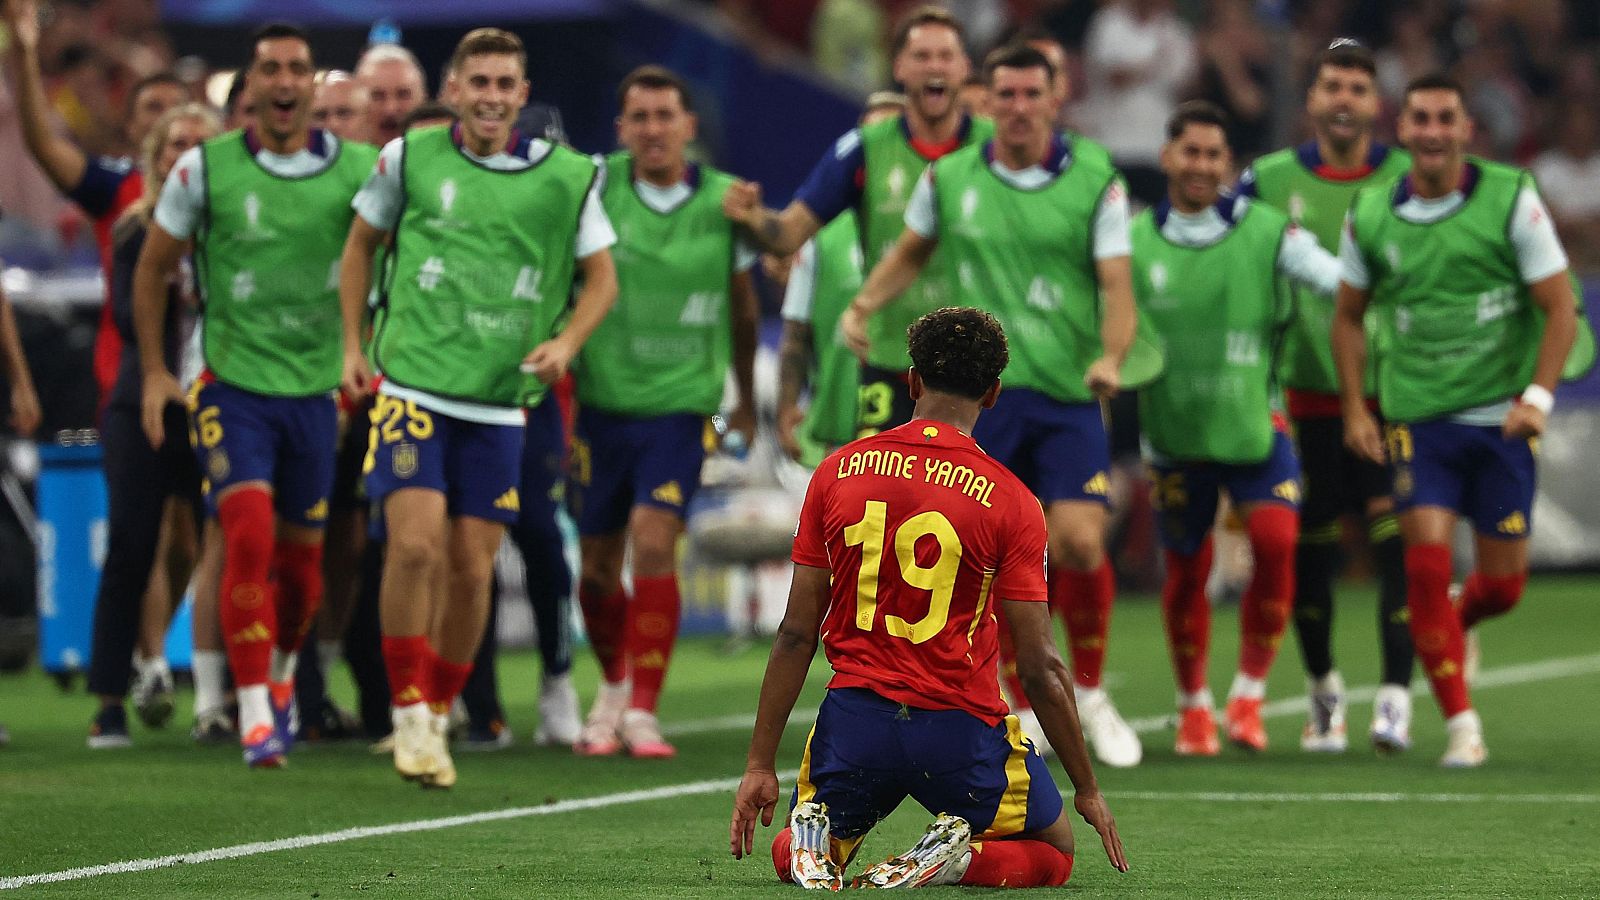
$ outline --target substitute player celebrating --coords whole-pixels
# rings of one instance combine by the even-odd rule
[[[256,33],[247,86],[255,112],[252,126],[216,137],[180,156],[161,193],[134,277],[135,330],[143,369],[143,425],[154,446],[162,444],[164,408],[184,397],[163,353],[169,279],[192,238],[201,292],[205,369],[191,403],[194,437],[207,491],[208,512],[220,523],[225,545],[220,597],[221,624],[238,697],[244,758],[250,766],[278,766],[287,752],[295,654],[320,602],[322,538],[333,471],[337,416],[332,395],[340,376],[337,275],[340,244],[350,222],[349,205],[373,159],[372,150],[308,126],[316,70],[306,35],[291,25],[268,25]]]
[[[388,540],[380,597],[384,652],[393,697],[396,771],[427,786],[449,787],[457,778],[445,739],[448,708],[463,686],[485,626],[494,555],[519,509],[518,486],[525,406],[536,403],[562,373],[612,305],[617,285],[608,247],[615,241],[594,186],[597,168],[589,158],[544,140],[519,138],[511,124],[528,97],[525,53],[520,38],[488,27],[466,34],[454,52],[448,74],[460,100],[460,123],[413,130],[388,144],[358,196],[341,269],[346,390],[357,396],[369,389],[370,376],[360,342],[375,250],[393,232],[391,277],[382,290],[383,318],[375,338],[374,359],[383,379],[374,410],[367,467],[369,496],[380,505]],[[564,328],[560,326],[577,275],[584,281]],[[439,647],[429,646],[430,622],[438,621]],[[431,585],[445,583],[444,597],[429,597]]]
[[[1006,328],[1013,344],[1007,389],[973,435],[996,459],[1020,476],[1045,505],[1051,545],[1051,601],[1066,620],[1080,708],[1096,753],[1107,765],[1136,766],[1142,753],[1138,737],[1119,715],[1101,685],[1115,580],[1103,548],[1108,502],[1109,445],[1098,398],[1117,393],[1120,368],[1134,335],[1135,316],[1129,271],[1128,207],[1125,190],[1105,151],[1091,141],[1053,131],[1056,102],[1053,67],[1038,50],[1020,44],[993,52],[985,65],[998,132],[993,141],[960,150],[936,162],[919,181],[909,205],[901,239],[873,271],[841,321],[846,337],[858,348],[866,337],[863,324],[910,285],[938,251],[957,274],[959,302],[992,311]],[[1027,702],[1013,682],[1013,702]]]
[[[969,437],[983,409],[993,407],[1008,358],[1005,334],[993,317],[977,309],[945,308],[914,322],[909,333],[913,422],[854,443],[828,457],[812,476],[792,551],[796,568],[786,613],[769,658],[744,777],[735,799],[729,839],[736,858],[753,852],[756,819],[770,826],[779,797],[775,754],[820,638],[834,674],[805,751],[788,827],[778,834],[771,851],[780,878],[809,888],[840,889],[845,869],[868,831],[908,796],[939,817],[912,850],[867,869],[855,884],[875,888],[953,884],[1020,887],[1061,885],[1070,875],[1074,847],[1070,823],[1047,766],[1007,711],[996,676],[999,627],[993,607],[1004,603],[1029,693],[1075,787],[1075,809],[1099,833],[1113,867],[1128,869],[1115,822],[1096,784],[1077,718],[1070,673],[1055,651],[1046,603],[1044,515],[1027,488]]]
[[[1577,332],[1576,300],[1554,225],[1527,172],[1466,155],[1473,129],[1460,85],[1446,76],[1425,76],[1408,85],[1398,124],[1399,139],[1414,156],[1410,172],[1398,182],[1362,191],[1350,212],[1341,249],[1342,277],[1332,335],[1348,447],[1369,460],[1391,464],[1405,552],[1411,634],[1448,726],[1448,746],[1441,765],[1474,768],[1487,760],[1481,722],[1468,697],[1464,630],[1513,608],[1521,598],[1528,566],[1528,538],[1535,485],[1534,442],[1545,428],[1554,390]],[[1379,368],[1378,397],[1388,426],[1387,444],[1362,396],[1367,344],[1362,320],[1370,304],[1380,312],[1383,365]],[[1452,536],[1458,516],[1469,517],[1476,532],[1475,569],[1456,608],[1450,602]]]
[[[1333,314],[1332,296],[1301,294],[1283,340],[1279,369],[1303,475],[1302,525],[1295,560],[1294,623],[1310,684],[1307,721],[1301,736],[1302,750],[1339,753],[1347,747],[1344,685],[1332,652],[1333,586],[1338,570],[1342,515],[1350,513],[1364,518],[1379,582],[1378,626],[1382,656],[1380,687],[1374,701],[1370,736],[1374,746],[1385,753],[1409,748],[1413,651],[1406,613],[1404,559],[1388,471],[1345,448],[1329,332]],[[1360,188],[1391,182],[1408,170],[1410,156],[1373,140],[1373,124],[1380,106],[1373,53],[1352,39],[1339,39],[1320,55],[1306,98],[1306,112],[1316,134],[1311,142],[1260,157],[1241,178],[1239,193],[1260,199],[1312,234],[1326,251],[1337,253],[1344,215]],[[1365,388],[1371,397],[1375,366],[1370,364]]]
[[[618,139],[625,149],[604,159],[602,202],[622,235],[615,252],[619,288],[617,308],[596,331],[577,362],[576,381],[580,409],[574,430],[571,501],[582,543],[580,603],[605,679],[575,749],[582,755],[607,755],[625,747],[635,757],[671,757],[676,750],[662,738],[655,711],[676,637],[681,603],[677,574],[677,546],[689,501],[698,487],[710,416],[719,411],[731,363],[739,395],[729,428],[749,439],[755,426],[753,376],[759,311],[749,272],[758,259],[719,210],[732,177],[686,160],[685,152],[697,129],[688,89],[676,75],[656,65],[630,72],[619,87]],[[631,542],[632,597],[622,587],[623,560]]]
[[[1339,264],[1313,237],[1264,204],[1218,197],[1232,164],[1225,114],[1209,102],[1197,101],[1181,105],[1169,121],[1161,161],[1168,180],[1168,200],[1136,217],[1132,228],[1134,284],[1142,312],[1166,344],[1167,360],[1163,376],[1140,392],[1140,419],[1167,553],[1163,611],[1179,692],[1180,721],[1176,749],[1179,754],[1215,755],[1219,749],[1206,674],[1211,615],[1205,592],[1212,557],[1211,534],[1221,490],[1226,490],[1245,524],[1254,561],[1254,573],[1241,601],[1241,653],[1226,712],[1230,739],[1247,750],[1265,750],[1267,738],[1261,719],[1266,679],[1291,611],[1299,471],[1289,440],[1273,410],[1275,340],[1288,316],[1289,300],[1278,283],[1283,277],[1329,295],[1338,285]]]
[[[744,225],[764,249],[783,256],[794,252],[837,216],[854,211],[858,217],[866,266],[869,270],[887,253],[901,233],[906,205],[917,178],[928,163],[960,148],[983,142],[994,134],[991,121],[967,116],[958,104],[957,91],[971,69],[960,22],[945,9],[921,5],[902,21],[894,39],[894,80],[903,87],[908,103],[904,115],[849,131],[822,157],[788,206],[780,213],[761,206],[760,185],[740,182],[723,199],[727,216]],[[931,256],[923,272],[870,320],[861,376],[857,430],[860,436],[904,423],[910,416],[904,337],[906,327],[924,313],[955,301],[950,288],[953,270],[945,269],[942,256]]]

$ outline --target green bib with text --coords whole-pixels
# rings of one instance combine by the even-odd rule
[[[203,347],[206,366],[222,382],[257,393],[278,396],[306,396],[328,392],[340,384],[343,357],[338,287],[339,262],[354,213],[350,203],[373,167],[377,152],[364,145],[339,141],[333,158],[321,172],[303,177],[280,177],[265,170],[250,151],[243,133],[235,130],[204,142],[205,214],[195,237],[197,275],[204,299]]]
[[[1156,451],[1173,460],[1250,464],[1266,460],[1272,448],[1273,348],[1284,314],[1276,268],[1287,220],[1280,212],[1258,203],[1250,203],[1235,226],[1212,244],[1189,247],[1170,242],[1161,234],[1151,210],[1141,211],[1132,224],[1133,289],[1143,317],[1165,341],[1166,367],[1162,376],[1139,392],[1139,415],[1142,432]]]
[[[902,117],[895,117],[860,128],[865,161],[865,177],[859,214],[866,273],[870,271],[905,231],[904,214],[915,185],[930,161],[911,146]],[[866,326],[869,348],[866,362],[874,367],[901,372],[911,364],[907,348],[907,328],[926,313],[955,302],[947,253],[937,249],[915,282],[867,321]],[[974,118],[966,124],[962,148],[983,144],[993,136],[994,126],[990,119]]]
[[[721,199],[733,178],[703,165],[693,192],[678,206],[664,214],[647,205],[638,195],[629,154],[617,153],[607,157],[602,201],[619,238],[613,250],[619,284],[618,302],[591,337],[579,358],[577,394],[581,403],[615,413],[644,416],[678,413],[715,414],[721,405],[732,354],[729,286],[734,254],[734,228],[721,211]]]
[[[1083,381],[1089,365],[1101,355],[1099,292],[1093,248],[1093,223],[1104,197],[1119,176],[1100,145],[1068,135],[1070,157],[1066,169],[1035,190],[1011,186],[992,171],[982,146],[963,148],[933,166],[939,248],[956,284],[955,303],[987,310],[1001,322],[1008,339],[1011,361],[1001,377],[1006,386],[1033,389],[1062,402],[1082,402],[1094,399]]]
[[[854,216],[846,214],[839,217],[819,231],[814,243],[815,261],[811,322],[815,361],[811,379],[811,398],[804,426],[812,439],[829,448],[843,445],[856,438],[860,365],[858,360],[845,344],[839,320],[863,282],[862,255]]]
[[[401,162],[406,202],[396,229],[375,356],[382,373],[397,384],[452,399],[497,406],[526,406],[538,403],[547,389],[534,375],[519,371],[524,356],[556,333],[569,304],[576,265],[574,247],[582,206],[598,169],[590,158],[558,145],[530,168],[498,171],[475,162],[454,144],[449,125],[408,131]]]

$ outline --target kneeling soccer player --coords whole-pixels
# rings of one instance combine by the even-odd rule
[[[770,655],[745,774],[736,796],[730,831],[731,849],[737,859],[753,852],[756,819],[770,826],[780,793],[774,767],[778,744],[821,635],[834,673],[806,749],[788,823],[771,848],[778,876],[807,888],[838,890],[864,835],[909,795],[938,818],[914,848],[865,870],[854,883],[879,888],[961,884],[1016,887],[1061,885],[1071,872],[1074,837],[1046,763],[999,696],[997,602],[1004,602],[1027,692],[1076,789],[1075,809],[1099,832],[1110,861],[1120,872],[1128,869],[1115,822],[1096,783],[1079,725],[1070,674],[1051,640],[1045,576],[1046,532],[1043,511],[1021,481],[981,451],[970,435],[981,409],[993,406],[1008,357],[1005,336],[997,321],[980,310],[945,308],[923,317],[910,328],[912,422],[851,444],[825,459],[813,478],[802,510],[793,553],[796,568],[787,611]]]

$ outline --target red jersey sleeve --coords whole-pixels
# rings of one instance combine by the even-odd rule
[[[829,560],[823,526],[824,522],[826,482],[821,475],[829,469],[825,464],[818,467],[809,484],[796,529],[791,557],[793,563],[820,568],[829,568]]]
[[[1014,514],[1006,518],[1001,542],[1002,554],[992,591],[996,600],[1048,601],[1046,573],[1047,555],[1047,532],[1042,508],[1033,496],[1019,490],[1014,492]]]

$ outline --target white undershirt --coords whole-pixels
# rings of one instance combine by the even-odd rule
[[[1313,235],[1298,226],[1290,225],[1283,236],[1276,263],[1278,273],[1320,294],[1331,295],[1336,291],[1340,276],[1339,260],[1322,247]],[[1215,206],[1208,206],[1198,213],[1190,214],[1172,209],[1161,229],[1163,237],[1175,244],[1186,246],[1203,246],[1220,240],[1234,225],[1225,220]],[[1242,218],[1250,200],[1241,197],[1234,208],[1235,222]]]

